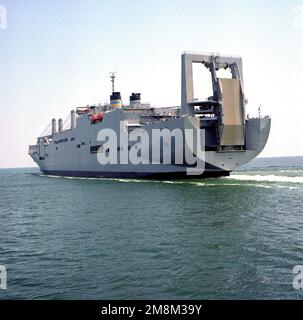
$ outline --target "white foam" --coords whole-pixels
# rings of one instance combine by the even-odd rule
[[[279,172],[284,173],[303,173],[303,170],[301,169],[281,169],[283,170],[279,170]]]
[[[225,179],[229,179],[245,181],[255,181],[260,182],[258,181],[267,182],[274,182],[297,183],[303,183],[303,176],[298,177],[300,176],[293,177],[287,176],[267,175],[248,175],[234,174],[228,177],[225,177]]]
[[[114,178],[105,178],[106,180],[110,180],[115,181],[127,183],[143,183],[148,182],[148,180],[130,179]]]
[[[196,183],[196,186],[201,186],[203,185],[207,187],[218,187],[225,186],[223,187],[230,186],[237,186],[246,187],[263,188],[270,189],[274,187],[275,186],[271,186],[262,184],[246,183],[240,182],[238,183],[210,183],[202,184]]]
[[[62,178],[60,176],[50,175],[43,174],[39,174],[39,176],[43,177],[56,178]]]
[[[223,182],[214,183],[209,181],[205,182],[200,181],[170,180],[163,181],[155,180],[133,179],[110,178],[82,177],[77,177],[59,176],[53,175],[37,174],[40,176],[55,178],[73,179],[80,180],[94,180],[113,181],[125,183],[159,183],[179,185],[192,185],[200,187],[203,186],[207,187],[216,186],[243,186],[250,187],[271,188],[274,186],[278,188],[282,188],[297,189],[297,187],[291,186],[293,187],[274,184],[276,185],[271,185],[263,184],[264,182],[273,183],[282,183],[303,184],[303,176],[290,177],[290,176],[264,175],[240,174],[233,174],[227,177],[223,177],[222,179],[233,180],[234,182],[222,183]],[[249,183],[245,183],[239,181],[247,181]],[[235,181],[238,180],[239,182]],[[254,183],[259,182],[261,183]]]

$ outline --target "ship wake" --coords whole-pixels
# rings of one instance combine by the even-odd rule
[[[234,180],[260,182],[279,183],[302,184],[303,182],[303,176],[288,176],[269,174],[271,175],[262,175],[242,174],[232,174],[232,175],[228,177],[224,177],[223,179]]]

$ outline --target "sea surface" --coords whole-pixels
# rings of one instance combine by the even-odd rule
[[[153,181],[118,179],[90,179],[47,176],[39,173],[38,169],[0,169],[0,265],[7,267],[7,290],[0,290],[0,299],[281,299],[303,299],[303,290],[293,289],[293,266],[303,264],[303,157],[259,158],[227,177],[194,181]]]

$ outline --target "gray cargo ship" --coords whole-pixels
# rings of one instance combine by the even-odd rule
[[[141,102],[141,93],[132,93],[128,105],[122,104],[120,92],[115,91],[114,82],[116,75],[112,74],[112,91],[109,104],[89,106],[70,111],[70,123],[66,129],[61,118],[57,121],[53,119],[50,126],[51,131],[38,137],[36,145],[29,145],[29,154],[43,173],[50,175],[110,178],[148,178],[165,179],[215,177],[229,175],[231,171],[255,158],[263,149],[269,136],[271,120],[268,116],[264,117],[248,118],[245,113],[246,99],[244,95],[242,67],[242,57],[224,56],[212,54],[183,53],[181,57],[181,107],[156,108]],[[210,71],[213,95],[202,101],[194,100],[193,80],[193,63],[200,63]],[[229,69],[231,74],[231,78],[218,78],[217,72],[220,68]],[[192,133],[192,144],[186,137],[188,131]],[[188,150],[192,151],[191,161],[186,155]],[[143,137],[150,137],[150,143],[146,144]],[[110,136],[114,133],[118,134],[110,141]]]

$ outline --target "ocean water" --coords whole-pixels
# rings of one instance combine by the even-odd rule
[[[0,290],[0,299],[280,299],[303,298],[303,290],[295,290],[292,286],[294,265],[303,265],[303,157],[256,159],[227,178],[193,181],[148,181],[117,179],[88,179],[44,176],[36,169],[0,169],[0,264],[7,267],[7,290]]]

